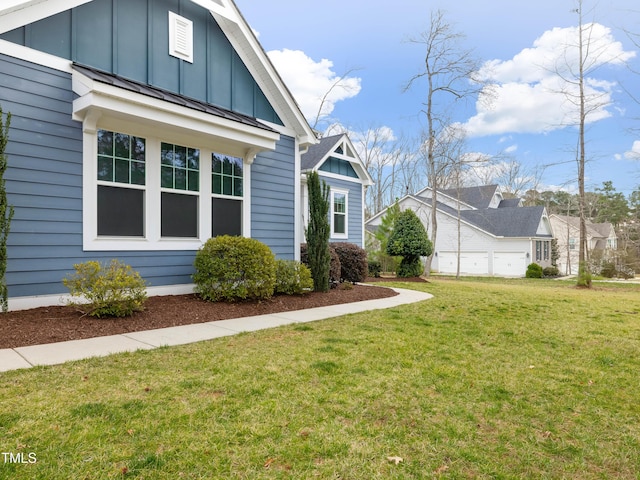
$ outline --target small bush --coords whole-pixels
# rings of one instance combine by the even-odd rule
[[[138,272],[134,271],[130,266],[115,259],[108,264],[103,264],[97,261],[90,261],[74,265],[75,273],[63,279],[63,283],[69,290],[72,297],[82,298],[86,301],[82,303],[73,300],[68,303],[85,314],[99,318],[106,317],[123,317],[131,315],[135,312],[144,310],[144,304],[146,300],[146,284]]]
[[[276,260],[276,275],[275,294],[288,294],[286,295],[300,294],[313,288],[313,282],[309,268],[305,265],[299,262],[291,260]]]
[[[616,276],[617,272],[616,265],[612,262],[604,262],[602,265],[601,271],[600,273],[603,277],[608,278],[613,278]]]
[[[335,250],[332,246],[332,244],[329,244],[330,259],[329,282],[331,288],[335,288],[339,284],[341,276],[341,269],[340,260]],[[309,266],[308,260],[307,245],[306,243],[301,244],[301,262],[307,266]]]
[[[532,263],[528,265],[526,272],[526,278],[542,278],[543,276],[543,269],[540,265],[535,263]]]
[[[269,247],[254,239],[224,235],[209,239],[197,253],[194,264],[196,270],[193,279],[196,286],[196,291],[203,299],[214,302],[219,301],[234,301],[246,299],[262,299],[272,297],[276,282],[276,263],[275,258]]]
[[[555,277],[559,276],[559,271],[557,267],[555,266],[548,266],[550,267],[545,267],[543,270],[543,275],[546,277]]]
[[[381,263],[377,261],[369,261],[368,264],[368,275],[376,278],[379,278],[382,270]]]
[[[366,251],[357,245],[349,242],[336,242],[331,244],[338,255],[341,267],[341,281],[348,281],[353,283],[362,282],[366,279],[368,271]]]

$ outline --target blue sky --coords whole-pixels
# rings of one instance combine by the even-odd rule
[[[467,150],[477,155],[515,160],[528,172],[542,169],[539,190],[562,188],[575,192],[577,129],[566,125],[573,114],[556,91],[563,86],[550,71],[562,48],[575,33],[578,19],[575,0],[540,0],[536,2],[493,0],[482,2],[475,0],[400,0],[384,3],[377,0],[326,0],[322,2],[279,0],[260,2],[253,0],[235,0],[239,8],[267,51],[307,117],[312,123],[322,97],[339,77],[349,72],[343,88],[334,90],[329,107],[318,126],[321,131],[334,123],[354,132],[382,128],[391,137],[417,137],[424,123],[419,113],[424,97],[419,83],[406,93],[403,88],[412,76],[422,71],[425,47],[409,41],[428,30],[431,12],[441,8],[454,30],[465,35],[463,47],[472,49],[481,62],[483,77],[495,87],[490,108],[474,99],[456,107],[453,120],[468,128]],[[634,75],[628,67],[640,72],[640,53],[624,30],[640,34],[640,7],[635,0],[584,0],[584,23],[594,22],[593,37],[603,63],[589,77],[589,86],[607,102],[590,116],[587,132],[587,156],[586,187],[591,191],[610,179],[616,189],[627,194],[640,186],[640,107],[629,98],[624,88],[640,98],[640,73]]]

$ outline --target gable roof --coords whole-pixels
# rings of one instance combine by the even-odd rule
[[[516,206],[512,207],[503,206],[502,208],[487,208],[463,209],[459,211],[461,221],[472,227],[497,237],[516,238],[552,238],[552,234],[541,234],[537,232],[546,214],[546,210],[543,206],[527,207]],[[438,211],[453,218],[457,218],[458,210],[438,200],[437,205]],[[401,204],[408,199],[412,199],[432,208],[432,198],[415,195],[407,195],[397,202]],[[386,213],[386,208],[365,222],[366,224]],[[472,187],[479,194],[492,190]],[[448,190],[449,194],[457,194],[457,190]]]
[[[605,239],[615,235],[615,231],[612,224],[607,222],[603,223],[593,223],[587,220],[586,222],[587,236],[593,238],[601,238]],[[551,216],[575,229],[580,230],[580,217],[553,214]]]
[[[553,235],[539,234],[538,231],[545,210],[543,206],[536,206],[534,207],[508,207],[496,209],[490,208],[475,210],[464,210],[460,212],[461,218],[478,227],[497,236],[508,237],[550,237]]]
[[[360,181],[365,185],[373,185],[373,180],[362,161],[358,155],[348,135],[343,133],[327,137],[320,139],[319,143],[310,146],[306,152],[301,157],[301,169],[303,173],[307,171],[318,170],[330,157],[335,157],[343,161],[349,162],[357,174]],[[336,150],[344,145],[349,153],[340,153]]]
[[[286,86],[233,0],[189,0],[210,12],[245,65],[285,125],[292,129],[298,137],[301,146],[316,144],[317,139],[288,88]],[[4,33],[85,4],[94,0],[3,0],[0,6],[0,33]]]
[[[309,147],[308,151],[303,154],[301,158],[301,166],[302,170],[311,170],[319,166],[319,165],[336,146],[338,142],[345,134],[339,134],[320,139],[320,142]]]
[[[439,189],[438,192],[446,195],[454,199],[459,199],[460,201],[479,209],[488,208],[492,200],[498,189],[498,185],[485,185],[481,186],[466,187],[457,189]]]

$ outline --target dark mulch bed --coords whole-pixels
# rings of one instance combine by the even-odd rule
[[[397,292],[381,287],[354,285],[352,289],[340,288],[334,289],[327,293],[307,293],[303,295],[285,296],[276,296],[268,300],[233,303],[212,303],[204,301],[193,295],[159,296],[149,298],[146,303],[146,310],[126,318],[115,318],[99,319],[83,316],[73,308],[68,306],[43,307],[0,314],[0,348],[11,348],[125,333],[167,327],[215,321],[234,318],[296,310],[396,296]]]

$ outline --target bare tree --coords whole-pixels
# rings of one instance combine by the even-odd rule
[[[564,57],[557,66],[554,73],[561,79],[566,87],[560,92],[573,107],[572,115],[576,115],[571,121],[578,129],[578,136],[576,150],[576,156],[580,226],[579,251],[579,264],[578,285],[588,287],[592,286],[588,270],[587,259],[588,251],[586,226],[588,214],[585,187],[585,166],[587,161],[586,144],[586,127],[592,117],[597,118],[598,114],[612,102],[608,91],[592,88],[588,80],[599,67],[608,64],[624,64],[629,54],[625,52],[612,56],[609,50],[610,44],[598,40],[597,32],[604,27],[594,22],[584,23],[583,0],[575,0],[577,9],[573,10],[578,16],[577,40],[565,46]]]
[[[431,13],[429,29],[411,42],[424,45],[425,49],[424,70],[411,78],[405,88],[405,92],[418,82],[426,81],[426,95],[421,112],[426,118],[426,130],[425,147],[428,183],[432,190],[432,200],[430,237],[436,252],[437,219],[436,210],[437,201],[438,173],[436,158],[438,134],[447,126],[443,123],[448,106],[440,99],[460,100],[478,92],[480,88],[470,82],[480,63],[474,58],[471,50],[464,49],[460,44],[464,36],[454,30],[442,11],[438,10]],[[425,268],[425,274],[429,276],[432,258],[429,256]]]

